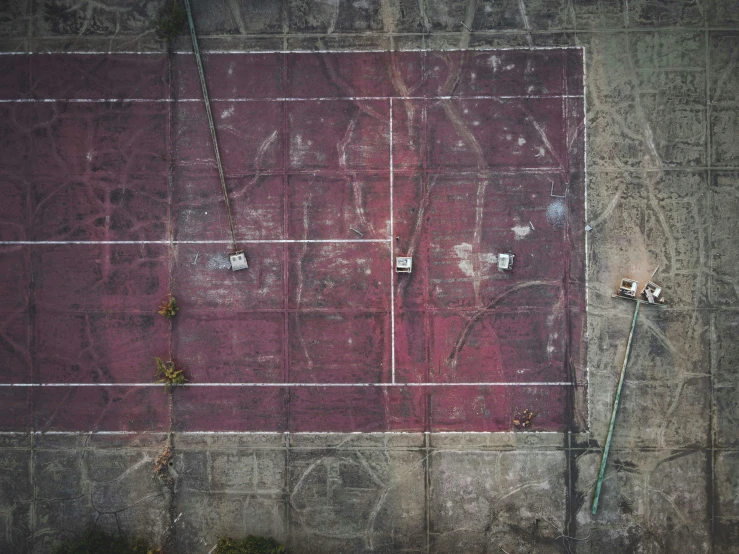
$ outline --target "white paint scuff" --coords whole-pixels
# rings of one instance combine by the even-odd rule
[[[520,225],[512,227],[512,231],[514,232],[516,240],[520,240],[528,236],[531,231],[530,226],[526,225]]]
[[[454,246],[455,253],[460,260],[458,266],[464,275],[468,277],[474,277],[474,269],[472,249],[472,245],[468,243],[463,243]],[[489,266],[497,264],[497,254],[491,253],[479,253],[478,258],[481,265],[486,264]]]

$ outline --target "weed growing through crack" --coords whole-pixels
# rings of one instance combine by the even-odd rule
[[[527,428],[531,426],[535,417],[539,414],[538,410],[534,412],[526,408],[521,414],[516,407],[514,411],[514,416],[513,423],[516,428]]]
[[[167,319],[171,319],[175,316],[179,309],[177,305],[176,300],[174,296],[170,296],[169,299],[163,302],[158,311],[159,314],[167,318]]]
[[[167,391],[173,387],[187,382],[182,370],[177,370],[174,363],[172,360],[164,361],[161,358],[155,357],[156,365],[156,376],[158,377],[157,384],[165,384],[165,391]]]
[[[187,16],[185,11],[180,5],[177,0],[172,0],[171,3],[168,2],[161,11],[160,16],[156,24],[157,35],[164,40],[170,41],[177,37],[184,26]]]
[[[171,445],[167,445],[159,454],[154,461],[154,468],[153,470],[155,475],[162,475],[166,473],[173,456],[173,449]]]

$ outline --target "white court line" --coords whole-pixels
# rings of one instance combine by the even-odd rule
[[[581,53],[583,68],[583,116],[584,138],[584,150],[583,154],[584,164],[584,216],[585,224],[588,223],[588,138],[587,111],[587,60],[585,47],[582,47]],[[589,339],[587,325],[589,306],[589,232],[586,231],[584,240],[585,248],[585,292],[586,302],[585,309],[586,319],[584,332],[585,334],[584,341],[587,347]],[[587,413],[586,418],[587,424],[587,429],[591,429],[592,399],[592,394],[587,394]],[[589,384],[589,366],[587,352],[585,358],[586,365],[585,370],[585,382]]]
[[[368,100],[379,101],[390,99],[403,100],[475,100],[520,99],[551,99],[574,98],[582,98],[582,95],[563,95],[500,95],[448,96],[400,96],[396,95],[380,96],[368,96],[364,97],[360,96],[330,97],[306,97],[258,98],[214,98],[213,101],[228,102],[250,101],[322,101],[353,100],[364,101]],[[180,102],[202,102],[202,99],[188,99],[183,98],[176,100]],[[162,100],[165,101],[175,101],[173,100]],[[147,101],[143,99],[140,101]]]
[[[446,435],[469,434],[481,435],[500,434],[510,434],[527,433],[561,435],[562,431],[528,430],[524,431],[401,431],[350,431],[346,432],[336,431],[300,431],[296,432],[285,431],[175,431],[176,434],[187,435],[226,435],[230,434],[237,435],[318,435],[325,436],[364,435],[375,435],[379,436],[388,435]],[[97,432],[57,431],[56,434],[97,434]],[[114,431],[108,432],[102,431],[98,433],[122,433],[137,434],[137,431]],[[167,434],[167,432],[153,431],[146,431],[142,433],[159,434]],[[7,434],[17,433],[22,434],[30,434],[26,432],[7,432]],[[43,432],[35,431],[36,434],[46,434]],[[346,447],[353,447],[347,443]]]
[[[175,386],[184,388],[207,387],[253,387],[266,388],[305,387],[310,388],[333,387],[435,387],[508,386],[533,387],[546,386],[581,386],[585,384],[568,382],[471,382],[449,383],[422,383],[418,382],[410,383],[281,383],[277,382],[273,383],[187,383]],[[77,387],[164,387],[166,384],[146,382],[148,383],[0,383],[0,387],[11,388]]]
[[[583,118],[584,140],[584,150],[583,154],[584,160],[584,215],[585,223],[588,224],[588,146],[587,111],[587,98],[585,92],[587,85],[586,63],[585,48],[583,47],[582,52],[583,74]],[[589,233],[585,231],[585,285],[586,307],[586,314],[589,300],[588,272],[589,264],[588,237]]]
[[[392,238],[394,237],[393,196],[394,170],[393,155],[393,99],[389,98],[389,166],[390,210],[390,234],[391,240],[390,249],[390,268],[391,274],[390,285],[391,307],[391,361],[392,383],[395,383],[395,323],[394,300],[395,269],[394,266],[394,246],[392,242]]]
[[[379,436],[388,435],[447,435],[470,434],[478,435],[505,434],[513,435],[520,433],[527,433],[561,435],[562,432],[555,431],[533,430],[520,431],[515,431],[392,431],[351,431],[347,432],[335,431],[300,431],[296,432],[286,431],[183,431],[174,433],[184,435],[226,435],[230,434],[239,435],[318,435],[325,436],[364,435],[375,435]],[[57,431],[57,434],[95,434],[98,432]],[[137,434],[137,431],[116,431],[108,432],[102,431],[101,433],[122,433]],[[167,432],[153,431],[145,431],[142,433],[159,434],[167,434]],[[5,432],[9,434],[17,433],[22,434],[30,434],[26,432]],[[46,434],[43,432],[35,431],[36,434]],[[347,443],[346,447],[353,447]]]
[[[158,244],[166,245],[173,244],[231,244],[230,240],[156,240],[126,241],[121,241],[0,241],[0,245],[110,245],[125,245]],[[238,244],[280,244],[303,243],[384,243],[391,242],[392,239],[282,239],[267,240],[253,239],[247,239],[245,240],[238,240]]]
[[[346,432],[336,431],[300,431],[296,432],[286,431],[172,431],[176,435],[272,435],[276,436],[295,435],[318,436],[372,435],[382,436],[389,435],[476,435],[507,434],[511,435],[523,433],[532,434],[540,434],[561,435],[563,432],[553,431],[527,430],[515,431],[368,431],[350,431]],[[170,431],[0,431],[0,436],[51,435],[86,436],[93,435],[168,435]],[[346,448],[356,448],[351,443],[342,446]],[[262,448],[283,448],[266,446]]]
[[[492,47],[483,46],[472,48],[444,48],[440,49],[418,48],[397,50],[381,49],[348,50],[344,49],[328,50],[324,49],[314,50],[274,50],[252,51],[224,50],[201,50],[201,54],[235,54],[254,55],[277,54],[291,54],[348,53],[352,54],[359,53],[395,53],[416,52],[442,52],[465,51],[491,52],[496,51],[537,50],[562,50],[583,49],[583,46],[537,46],[515,47]],[[42,51],[38,52],[0,52],[0,55],[117,55],[165,56],[163,51],[150,52],[130,51],[69,51],[61,52]],[[176,55],[192,55],[192,51],[175,51]]]
[[[378,96],[360,97],[356,96],[344,97],[305,97],[297,98],[289,97],[267,98],[211,98],[211,102],[283,102],[336,101],[382,101],[390,99],[421,101],[422,100],[493,100],[524,99],[549,99],[582,98],[582,95],[479,95],[475,96]],[[127,102],[136,103],[176,103],[180,102],[203,103],[203,98],[182,98],[178,99],[160,98],[107,98],[103,99],[61,98],[57,99],[41,98],[24,98],[20,99],[0,99],[0,103],[123,103]]]
[[[152,99],[142,98],[106,98],[102,99],[66,98],[55,99],[43,98],[25,98],[21,99],[0,99],[0,103],[54,103],[58,102],[79,103],[114,103],[118,102],[147,103],[166,103],[173,102],[172,99],[150,98]],[[194,99],[186,101],[196,101]]]
[[[412,48],[399,50],[383,49],[375,49],[353,50],[339,49],[333,50],[327,49],[305,50],[272,50],[245,52],[234,50],[214,50],[200,52],[210,54],[243,54],[247,53],[256,55],[265,54],[296,53],[294,54],[343,53],[392,53],[419,52],[438,52],[471,51],[489,52],[498,51],[537,50],[557,50],[580,49],[584,47],[580,46],[537,46],[515,47],[492,47],[483,46],[474,48],[444,48],[440,49],[418,48]],[[192,51],[178,51],[174,54],[185,55],[192,54]]]

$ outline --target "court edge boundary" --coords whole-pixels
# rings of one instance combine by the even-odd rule
[[[500,47],[447,48],[435,48],[383,49],[296,49],[292,50],[284,49],[276,49],[255,51],[233,50],[201,50],[201,54],[240,54],[253,55],[276,54],[292,54],[373,53],[436,52],[461,52],[465,51],[480,52],[509,51],[564,50],[571,50],[584,49],[584,46],[570,45],[563,46],[534,46]],[[165,51],[65,51],[61,52],[43,51],[36,52],[0,52],[0,55],[120,55],[165,56]],[[177,50],[172,53],[178,55],[192,55],[192,50]]]

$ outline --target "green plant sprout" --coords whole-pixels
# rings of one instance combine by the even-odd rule
[[[171,296],[160,306],[158,313],[168,319],[172,319],[176,314],[179,308],[178,308],[175,297]]]
[[[157,35],[161,38],[170,41],[177,37],[185,24],[186,18],[186,11],[178,4],[177,0],[172,0],[170,5],[164,7],[156,24]]]
[[[165,385],[165,391],[174,386],[181,385],[187,382],[182,370],[177,370],[172,360],[164,361],[161,358],[155,357],[156,365],[156,375],[159,379],[156,383]]]

